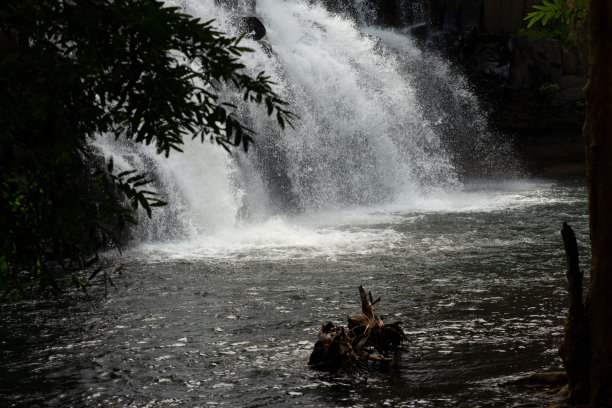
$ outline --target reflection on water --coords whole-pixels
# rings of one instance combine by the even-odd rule
[[[324,407],[496,407],[551,400],[551,396],[499,384],[530,372],[559,368],[560,361],[556,356],[565,308],[564,256],[559,231],[564,219],[575,228],[584,255],[587,241],[586,193],[581,186],[534,183],[468,195],[430,211],[420,207],[360,209],[290,220],[278,220],[213,239],[135,248],[125,256],[125,274],[107,300],[98,298],[55,305],[50,302],[25,302],[1,307],[0,396],[1,406],[100,407],[164,407],[171,406],[284,407],[289,406]],[[402,320],[410,338],[410,349],[398,367],[377,370],[355,380],[332,378],[305,367],[320,323],[328,321],[343,323],[346,314],[360,310],[357,286],[361,284],[383,299],[376,310],[388,319]]]

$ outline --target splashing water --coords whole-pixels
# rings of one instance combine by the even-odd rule
[[[121,170],[140,168],[156,175],[156,187],[170,204],[154,213],[153,220],[143,219],[135,238],[139,243],[122,257],[127,284],[104,302],[77,302],[68,309],[26,302],[2,308],[0,363],[0,399],[16,406],[152,407],[251,406],[350,407],[375,406],[416,407],[489,407],[551,404],[551,395],[499,386],[533,371],[558,370],[557,351],[565,308],[564,257],[557,230],[563,219],[575,226],[582,252],[588,253],[588,217],[584,185],[519,180],[491,181],[488,162],[499,166],[508,151],[486,131],[486,121],[464,81],[440,58],[418,49],[410,37],[336,16],[306,0],[258,0],[256,12],[268,29],[263,42],[243,41],[257,52],[244,55],[244,63],[254,75],[264,69],[278,85],[277,90],[301,117],[292,128],[282,133],[261,107],[241,105],[240,114],[247,125],[257,131],[255,150],[229,155],[217,146],[188,141],[183,153],[160,158],[152,147],[121,144],[101,136],[94,145]],[[328,378],[306,368],[319,323],[341,319],[359,309],[356,286],[362,283],[383,297],[380,309],[403,321],[410,337],[410,348],[399,367],[370,374],[367,382]],[[215,17],[220,29],[232,32],[232,13],[215,5],[216,0],[174,2],[205,21]],[[486,180],[465,182],[466,163]],[[251,1],[235,1],[242,14]],[[222,96],[231,101],[238,96],[228,93]]]
[[[474,163],[488,143],[483,137],[486,124],[473,97],[442,60],[429,57],[407,36],[372,27],[360,29],[355,21],[330,13],[322,6],[301,0],[258,0],[257,13],[268,31],[262,42],[245,39],[243,44],[257,51],[243,56],[247,71],[254,75],[263,70],[277,83],[277,91],[300,117],[293,127],[282,132],[259,105],[242,105],[239,112],[244,122],[256,131],[254,152],[227,154],[220,148],[188,141],[184,154],[176,154],[168,159],[158,156],[150,148],[118,146],[102,137],[95,143],[105,156],[123,157],[115,162],[127,166],[143,166],[156,174],[159,190],[170,203],[152,222],[143,220],[139,238],[168,240],[213,233],[229,225],[264,222],[272,217],[390,204],[409,197],[416,202],[461,189],[459,162],[463,156],[453,146],[462,146],[474,154],[467,162]],[[220,28],[234,35],[233,12],[218,6],[213,0],[178,1],[187,12],[204,20],[215,18]],[[443,100],[430,101],[437,96],[422,90],[431,87],[432,81],[443,82],[449,93]],[[471,113],[462,119],[457,117],[458,108],[444,110],[450,98],[457,105],[471,105]],[[469,138],[454,129],[466,126],[473,123]],[[228,92],[225,99],[236,100],[239,96]],[[241,4],[238,10],[248,10],[248,4]],[[450,142],[449,135],[461,139]]]

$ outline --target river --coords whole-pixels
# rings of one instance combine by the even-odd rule
[[[124,265],[106,299],[99,278],[90,290],[90,299],[72,292],[55,300],[24,300],[0,307],[0,406],[5,407],[422,407],[502,407],[551,400],[547,393],[503,385],[528,373],[560,368],[557,352],[565,309],[565,264],[560,232],[563,220],[575,227],[583,255],[587,253],[587,211],[584,181],[529,180],[514,160],[511,138],[488,131],[486,118],[465,79],[436,53],[423,50],[405,33],[374,27],[327,12],[323,7],[307,0],[257,0],[257,11],[268,31],[262,42],[242,40],[256,51],[243,56],[246,71],[254,75],[263,70],[277,84],[275,89],[300,117],[282,133],[259,106],[240,106],[240,118],[256,132],[253,150],[228,156],[220,147],[187,142],[184,153],[159,158],[153,148],[119,143],[112,137],[99,136],[93,146],[119,170],[146,169],[154,176],[156,190],[170,205],[155,211],[152,219],[142,218],[122,256],[112,252],[105,254],[110,266]],[[306,367],[320,323],[345,323],[347,314],[359,311],[359,284],[381,299],[376,312],[389,320],[401,320],[409,338],[409,349],[398,366],[371,370],[356,378],[334,378]],[[204,21],[214,17],[222,30],[232,32],[236,16],[212,0],[173,1]],[[219,87],[222,100],[241,104],[241,96]]]
[[[92,300],[67,300],[61,303],[26,301],[3,307],[0,392],[1,406],[36,407],[264,407],[497,407],[552,400],[550,394],[502,384],[527,374],[561,367],[556,352],[561,336],[565,305],[564,256],[559,232],[563,219],[575,227],[583,255],[587,238],[586,192],[582,182],[520,181],[472,186],[463,193],[430,200],[425,208],[401,209],[401,205],[353,209],[307,217],[278,218],[259,225],[230,228],[213,239],[205,237],[182,242],[133,245],[120,260],[126,267],[105,301],[100,284],[92,289]],[[401,320],[409,338],[409,349],[397,367],[370,370],[358,378],[335,378],[309,369],[306,365],[321,322],[345,323],[346,315],[360,310],[358,285],[383,298],[376,310],[389,320]]]

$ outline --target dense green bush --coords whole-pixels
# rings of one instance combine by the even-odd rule
[[[0,258],[0,292],[3,298],[13,298],[32,290],[56,288],[61,280],[71,280],[80,287],[86,282],[78,272],[97,263],[96,250],[105,245],[118,245],[125,226],[134,222],[136,208],[143,207],[150,216],[152,207],[165,204],[152,192],[146,190],[148,175],[134,171],[115,174],[112,164],[93,157],[88,143],[99,134],[109,134],[137,143],[153,144],[159,153],[167,156],[171,150],[180,151],[185,136],[214,141],[227,149],[238,146],[248,149],[253,134],[233,114],[235,107],[219,98],[221,87],[229,86],[242,93],[245,101],[265,104],[269,115],[274,114],[282,127],[294,117],[271,87],[270,79],[262,73],[255,77],[245,74],[238,57],[249,49],[238,46],[239,39],[228,37],[214,29],[211,22],[202,22],[154,0],[4,0],[0,6],[0,227],[2,234]]]
[[[530,28],[539,21],[543,27],[550,21],[560,21],[566,24],[573,24],[577,21],[585,18],[586,8],[586,0],[573,0],[568,2],[567,0],[551,0],[553,1],[542,0],[542,3],[533,6],[534,11],[529,12],[524,18],[524,20],[529,20],[527,28]]]

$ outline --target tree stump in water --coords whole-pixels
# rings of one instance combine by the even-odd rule
[[[404,342],[408,339],[400,325],[402,322],[385,323],[382,319],[375,314],[373,305],[380,301],[380,297],[374,301],[371,294],[367,295],[361,285],[359,289],[361,301],[361,313],[348,315],[348,327],[339,326],[329,323],[320,326],[318,333],[318,340],[311,355],[308,363],[311,368],[340,375],[345,374],[352,374],[361,370],[367,360],[397,363],[403,351],[405,351]]]
[[[579,266],[579,258],[578,247],[575,235],[571,227],[565,221],[561,232],[566,253],[569,302],[569,310],[564,322],[564,337],[558,350],[566,370],[568,382],[566,391],[569,403],[585,403],[588,394],[589,350],[588,325],[585,308],[582,299],[582,284],[583,274]]]

